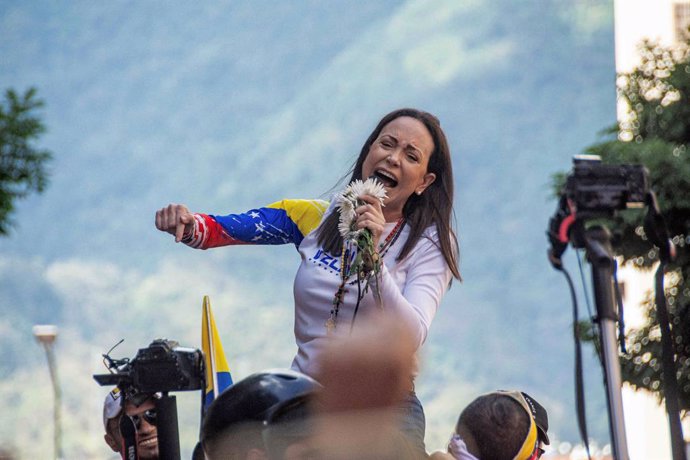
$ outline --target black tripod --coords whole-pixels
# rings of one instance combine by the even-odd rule
[[[621,460],[628,460],[627,441],[625,431],[621,392],[621,378],[616,341],[616,323],[618,319],[616,308],[614,284],[614,275],[616,264],[612,253],[610,232],[605,227],[596,225],[585,229],[585,218],[580,215],[576,219],[574,215],[566,219],[556,219],[555,222],[566,223],[566,227],[571,227],[570,240],[574,248],[584,248],[592,269],[592,280],[600,332],[601,356],[604,369],[609,416],[609,426],[614,458]],[[665,400],[671,437],[672,456],[674,460],[686,460],[685,448],[680,420],[680,411],[672,335],[669,323],[669,316],[666,308],[663,283],[664,269],[669,261],[673,258],[674,249],[668,237],[668,233],[653,192],[648,192],[644,200],[648,210],[644,225],[645,232],[650,242],[660,249],[660,264],[656,277],[656,304],[661,334]],[[555,268],[562,270],[560,255],[565,249],[567,239],[563,235],[550,252],[550,259]],[[595,214],[589,217],[602,217]],[[582,433],[586,432],[581,425]]]
[[[179,439],[178,418],[176,402],[176,397],[163,393],[160,399],[156,399],[156,408],[158,413],[157,420],[159,455],[160,460],[180,460],[181,456],[180,451]]]
[[[624,421],[621,391],[622,384],[616,337],[616,325],[618,318],[615,299],[614,280],[615,261],[613,257],[610,241],[610,232],[604,226],[593,226],[585,230],[583,221],[575,221],[572,237],[573,246],[577,248],[585,248],[587,259],[591,265],[593,287],[600,333],[601,353],[607,396],[610,435],[612,442],[613,457],[618,460],[625,460],[629,459]]]

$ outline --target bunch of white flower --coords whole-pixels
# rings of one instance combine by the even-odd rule
[[[339,194],[336,198],[337,205],[340,211],[339,226],[339,231],[344,240],[356,242],[361,234],[369,229],[358,229],[356,226],[356,214],[355,209],[365,203],[359,198],[365,195],[369,195],[378,199],[382,205],[387,195],[385,189],[381,183],[374,178],[370,178],[365,181],[356,180],[349,184],[345,190]]]
[[[360,197],[367,195],[377,198],[382,205],[387,195],[384,186],[374,178],[370,178],[365,181],[356,180],[349,184],[344,191],[337,195],[335,199],[340,214],[338,227],[343,240],[341,267],[341,283],[334,297],[331,314],[325,325],[327,331],[332,332],[336,327],[338,311],[343,299],[346,281],[350,274],[356,274],[358,282],[364,281],[365,285],[361,295],[367,292],[370,279],[372,275],[378,278],[381,270],[381,259],[376,249],[371,232],[368,228],[357,229],[357,219],[356,208],[366,203]],[[351,264],[348,263],[349,257],[345,246],[353,244],[357,249],[357,253]],[[376,283],[374,295],[377,305],[381,305],[378,283]],[[361,296],[357,300],[354,313],[356,316]]]

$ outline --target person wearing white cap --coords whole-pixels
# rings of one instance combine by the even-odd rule
[[[118,388],[113,388],[105,398],[103,412],[103,419],[105,431],[104,440],[114,452],[124,455],[124,441],[119,428],[124,405],[124,413],[131,419],[136,431],[136,448],[139,460],[157,460],[159,456],[157,429],[157,419],[154,395],[145,399],[141,404],[137,405],[132,401],[124,399],[123,395]]]
[[[119,428],[119,424],[121,412],[121,398],[122,394],[117,387],[116,387],[107,394],[105,398],[103,410],[103,421],[105,430],[104,439],[110,448],[115,452],[120,453],[122,449],[123,443]]]

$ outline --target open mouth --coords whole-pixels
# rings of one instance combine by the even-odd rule
[[[384,185],[384,187],[391,188],[395,188],[398,184],[398,180],[389,173],[383,170],[376,170],[373,174],[374,177]]]

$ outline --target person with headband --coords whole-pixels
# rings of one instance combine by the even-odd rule
[[[545,409],[530,396],[518,391],[506,391],[500,390],[480,396],[470,403],[462,412],[448,446],[447,452],[437,452],[431,455],[431,460],[537,460],[543,455],[542,443],[549,444],[544,425],[548,430],[548,421]],[[541,423],[537,423],[535,415],[539,416]]]
[[[545,445],[549,445],[550,441],[547,433],[548,431],[548,414],[544,407],[533,398],[525,392],[521,392],[522,396],[529,407],[536,424],[538,438],[539,444],[538,448],[540,457],[545,451]]]
[[[293,369],[313,377],[326,344],[333,335],[348,334],[352,328],[385,311],[413,337],[416,351],[424,343],[440,303],[453,278],[460,279],[457,239],[452,227],[454,188],[451,154],[445,134],[435,116],[421,110],[406,108],[393,111],[382,118],[366,140],[353,166],[347,189],[330,202],[308,199],[287,199],[240,214],[212,215],[192,212],[183,204],[171,204],[156,211],[155,228],[175,236],[175,241],[199,249],[231,245],[276,244],[294,244],[302,260],[294,280],[295,335],[297,353],[292,364]],[[424,454],[425,417],[422,406],[414,391],[415,368],[408,379],[408,393],[400,408],[407,415],[400,427]],[[359,236],[365,236],[370,252],[365,252],[359,245]],[[365,255],[369,271],[358,269]]]

